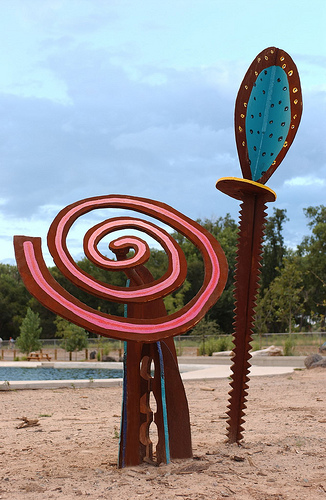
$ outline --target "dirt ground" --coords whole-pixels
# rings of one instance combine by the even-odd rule
[[[185,383],[190,410],[194,458],[156,467],[148,464],[120,470],[116,467],[118,452],[121,403],[122,391],[120,387],[85,389],[30,390],[1,392],[0,438],[0,498],[17,500],[70,499],[170,499],[198,500],[202,499],[259,500],[326,499],[326,369],[294,371],[291,375],[251,378],[243,446],[225,444],[227,394],[229,389],[228,380],[203,380]],[[22,418],[37,419],[39,425],[22,427]]]

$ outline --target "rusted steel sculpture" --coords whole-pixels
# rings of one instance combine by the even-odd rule
[[[119,466],[137,465],[143,461],[169,462],[170,458],[186,458],[192,455],[188,405],[178,367],[173,337],[189,330],[201,319],[222,293],[227,278],[227,263],[221,247],[212,235],[198,224],[167,205],[147,199],[120,195],[111,195],[85,199],[68,206],[57,215],[48,231],[48,246],[57,267],[73,284],[95,296],[127,305],[125,317],[109,315],[91,308],[68,293],[50,274],[42,256],[41,239],[15,235],[14,244],[18,268],[27,288],[43,305],[57,314],[91,332],[126,341],[124,383],[119,458]],[[119,217],[108,219],[90,229],[84,237],[84,251],[89,260],[102,269],[123,271],[128,279],[128,287],[118,287],[100,282],[77,266],[68,250],[67,237],[72,224],[81,216],[95,209],[119,209],[136,211],[158,220],[188,238],[201,252],[205,267],[205,274],[202,287],[189,303],[173,314],[167,315],[164,305],[163,298],[181,286],[187,275],[186,260],[180,247],[167,231],[149,221],[131,217]],[[116,260],[111,260],[99,251],[98,244],[105,236],[121,229],[137,230],[147,234],[158,241],[168,256],[168,267],[164,275],[155,281],[144,265],[150,256],[148,245],[143,239],[134,236],[120,237],[110,243],[110,247],[116,256]],[[154,451],[150,438],[150,425],[157,425],[158,443]],[[155,414],[150,404],[151,395],[155,399],[157,407]],[[128,251],[133,249],[133,255],[129,258]],[[154,364],[154,376],[150,370]]]
[[[255,301],[259,286],[260,262],[262,250],[262,241],[266,219],[266,203],[275,201],[276,197],[275,193],[264,185],[282,161],[296,134],[302,114],[302,97],[298,71],[291,57],[283,50],[271,47],[261,52],[252,63],[247,72],[240,87],[236,101],[235,112],[235,135],[243,179],[231,178],[221,178],[216,185],[217,189],[242,202],[241,208],[237,252],[236,282],[235,297],[236,301],[234,331],[234,351],[228,417],[228,441],[232,443],[241,441],[248,392],[250,348],[251,336],[254,319]]]

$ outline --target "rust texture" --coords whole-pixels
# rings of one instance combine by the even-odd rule
[[[119,458],[118,462],[119,467],[134,466],[145,461],[152,464],[168,463],[169,459],[192,458],[192,453],[189,408],[182,380],[179,371],[175,346],[173,339],[169,338],[160,342],[161,354],[157,343],[127,342],[125,366],[125,386],[123,400],[122,419],[122,427],[120,435]],[[163,299],[157,299],[150,303],[135,303],[128,306],[128,318],[151,318],[167,315]],[[132,270],[126,270],[126,275],[130,280],[130,285],[150,283],[155,281],[147,268],[142,265]],[[164,377],[165,398],[167,426],[164,421],[164,414],[161,378]],[[152,427],[158,438],[155,447],[152,441],[150,431]],[[126,250],[116,254],[118,260],[126,260]],[[163,360],[163,374],[160,360],[160,354]],[[156,408],[152,408],[151,401],[153,401]],[[123,422],[127,423],[124,431]]]
[[[166,204],[143,198],[119,195],[108,195],[81,200],[66,207],[56,216],[48,231],[48,246],[57,267],[70,282],[96,297],[124,304],[126,311],[125,317],[106,314],[83,303],[65,290],[50,274],[42,256],[41,239],[15,235],[14,242],[18,269],[27,288],[43,305],[57,314],[91,332],[125,341],[124,382],[118,466],[122,467],[138,465],[144,461],[155,464],[168,463],[170,459],[192,457],[189,411],[186,395],[179,371],[173,337],[184,333],[195,326],[218,299],[224,289],[228,271],[226,259],[218,242],[206,229]],[[106,270],[124,272],[129,282],[128,286],[118,287],[99,281],[79,267],[68,250],[67,238],[70,228],[78,218],[95,209],[132,210],[158,220],[184,236],[201,251],[205,269],[202,286],[190,302],[174,313],[168,316],[162,299],[182,286],[187,274],[187,263],[181,248],[173,237],[158,224],[136,217],[114,217],[94,226],[86,232],[83,242],[85,254],[94,265]],[[164,275],[155,280],[145,265],[151,254],[145,239],[132,235],[110,239],[110,248],[117,258],[111,259],[99,252],[99,244],[103,238],[112,233],[127,229],[138,233],[144,233],[157,241],[167,254],[168,265]],[[152,429],[157,437],[157,442],[153,443],[151,436]]]
[[[221,179],[217,184],[217,188],[223,192],[237,199],[242,201],[240,215],[240,219],[237,252],[235,304],[234,342],[232,373],[232,378],[228,411],[228,441],[233,442],[240,442],[243,437],[244,412],[248,393],[249,371],[250,365],[249,361],[251,357],[250,350],[251,335],[254,322],[254,315],[255,301],[259,286],[260,261],[266,213],[266,202],[275,201],[276,197],[273,191],[260,184],[240,179]]]
[[[243,438],[246,405],[249,387],[250,353],[256,301],[259,285],[260,264],[266,216],[266,203],[275,201],[276,194],[264,184],[280,164],[293,141],[298,128],[302,112],[302,96],[298,71],[291,57],[283,50],[273,47],[269,47],[260,53],[251,64],[243,80],[237,96],[235,108],[235,133],[239,159],[244,179],[230,178],[221,178],[216,185],[217,189],[242,202],[241,206],[237,250],[237,261],[235,277],[235,302],[234,343],[232,372],[229,395],[227,436],[230,443],[239,443]]]

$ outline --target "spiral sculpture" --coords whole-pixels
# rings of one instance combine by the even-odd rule
[[[111,195],[81,200],[64,208],[53,221],[48,232],[48,247],[56,265],[63,275],[75,285],[90,294],[109,301],[116,301],[125,304],[125,317],[105,314],[88,306],[67,292],[50,274],[42,256],[41,239],[15,235],[14,244],[18,268],[28,290],[45,306],[57,314],[91,332],[125,341],[124,350],[124,381],[118,466],[122,467],[140,464],[143,460],[152,463],[169,462],[170,458],[187,458],[192,457],[189,411],[185,392],[179,371],[173,336],[181,334],[193,327],[216,301],[222,292],[227,278],[227,263],[221,247],[212,235],[197,223],[165,204],[150,200],[131,196]],[[187,272],[187,264],[182,249],[169,233],[156,224],[136,217],[114,217],[92,227],[85,234],[83,244],[85,254],[92,263],[103,269],[111,271],[122,271],[126,274],[128,286],[119,287],[100,282],[80,268],[70,254],[67,244],[68,234],[74,222],[83,215],[94,209],[127,209],[149,216],[169,226],[189,239],[201,252],[205,268],[203,283],[199,291],[188,304],[173,314],[168,316],[162,299],[184,284]],[[168,258],[167,271],[156,281],[145,266],[150,256],[148,244],[141,238],[133,236],[123,236],[112,240],[109,246],[117,259],[110,259],[99,251],[99,244],[104,237],[125,229],[141,232],[155,239],[165,251]],[[156,425],[158,440],[155,451],[150,436],[150,427]],[[156,412],[150,407],[151,393],[156,401]],[[132,257],[127,256],[132,248]]]
[[[132,319],[109,315],[90,308],[71,295],[53,279],[46,266],[42,254],[40,238],[15,236],[14,241],[17,264],[26,286],[33,295],[46,307],[70,321],[94,333],[122,340],[131,340],[149,342],[181,334],[193,327],[216,301],[222,292],[226,281],[227,271],[226,260],[219,244],[214,237],[198,224],[169,206],[152,200],[128,196],[111,195],[85,199],[68,206],[60,212],[54,220],[48,232],[48,246],[55,263],[62,273],[74,284],[92,294],[105,299],[126,304],[147,302],[164,297],[181,286],[186,276],[187,269],[184,255],[180,247],[166,231],[150,222],[128,217],[113,218],[91,228],[84,237],[84,249],[87,256],[93,263],[107,270],[122,270],[130,272],[147,261],[150,254],[148,246],[142,239],[134,237],[122,237],[111,243],[110,247],[118,256],[120,251],[125,254],[130,249],[136,251],[131,259],[112,260],[99,253],[98,244],[104,236],[121,229],[136,229],[153,237],[161,244],[168,256],[168,270],[161,278],[150,283],[121,288],[101,283],[78,267],[67,248],[67,238],[69,230],[77,218],[95,209],[114,208],[133,210],[155,218],[187,237],[201,252],[205,265],[205,275],[203,285],[195,297],[185,306],[177,312],[168,316],[152,319]]]

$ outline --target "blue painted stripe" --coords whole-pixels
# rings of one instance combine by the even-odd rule
[[[121,463],[121,467],[125,467],[126,444],[127,424],[127,371],[126,367],[127,357],[127,342],[124,342],[124,348],[123,371],[123,392],[121,414],[120,436],[119,443],[119,456],[118,460],[120,463],[120,454],[121,440],[122,442],[122,450]]]
[[[166,460],[167,464],[170,463],[170,458],[169,435],[167,413],[166,396],[165,385],[164,364],[162,351],[161,346],[161,341],[157,341],[157,347],[159,356],[160,368],[161,390],[162,409],[163,413],[163,424],[164,428],[165,444]]]
[[[121,467],[124,468],[125,466],[126,445],[127,425],[127,343],[125,340],[124,345],[123,372],[123,395],[122,399],[121,420],[120,429],[119,446],[119,450],[118,463],[120,463],[120,455],[121,443],[122,441],[122,446]],[[128,311],[127,304],[124,304],[124,317],[127,318]],[[128,279],[125,286],[130,287],[130,279]]]

